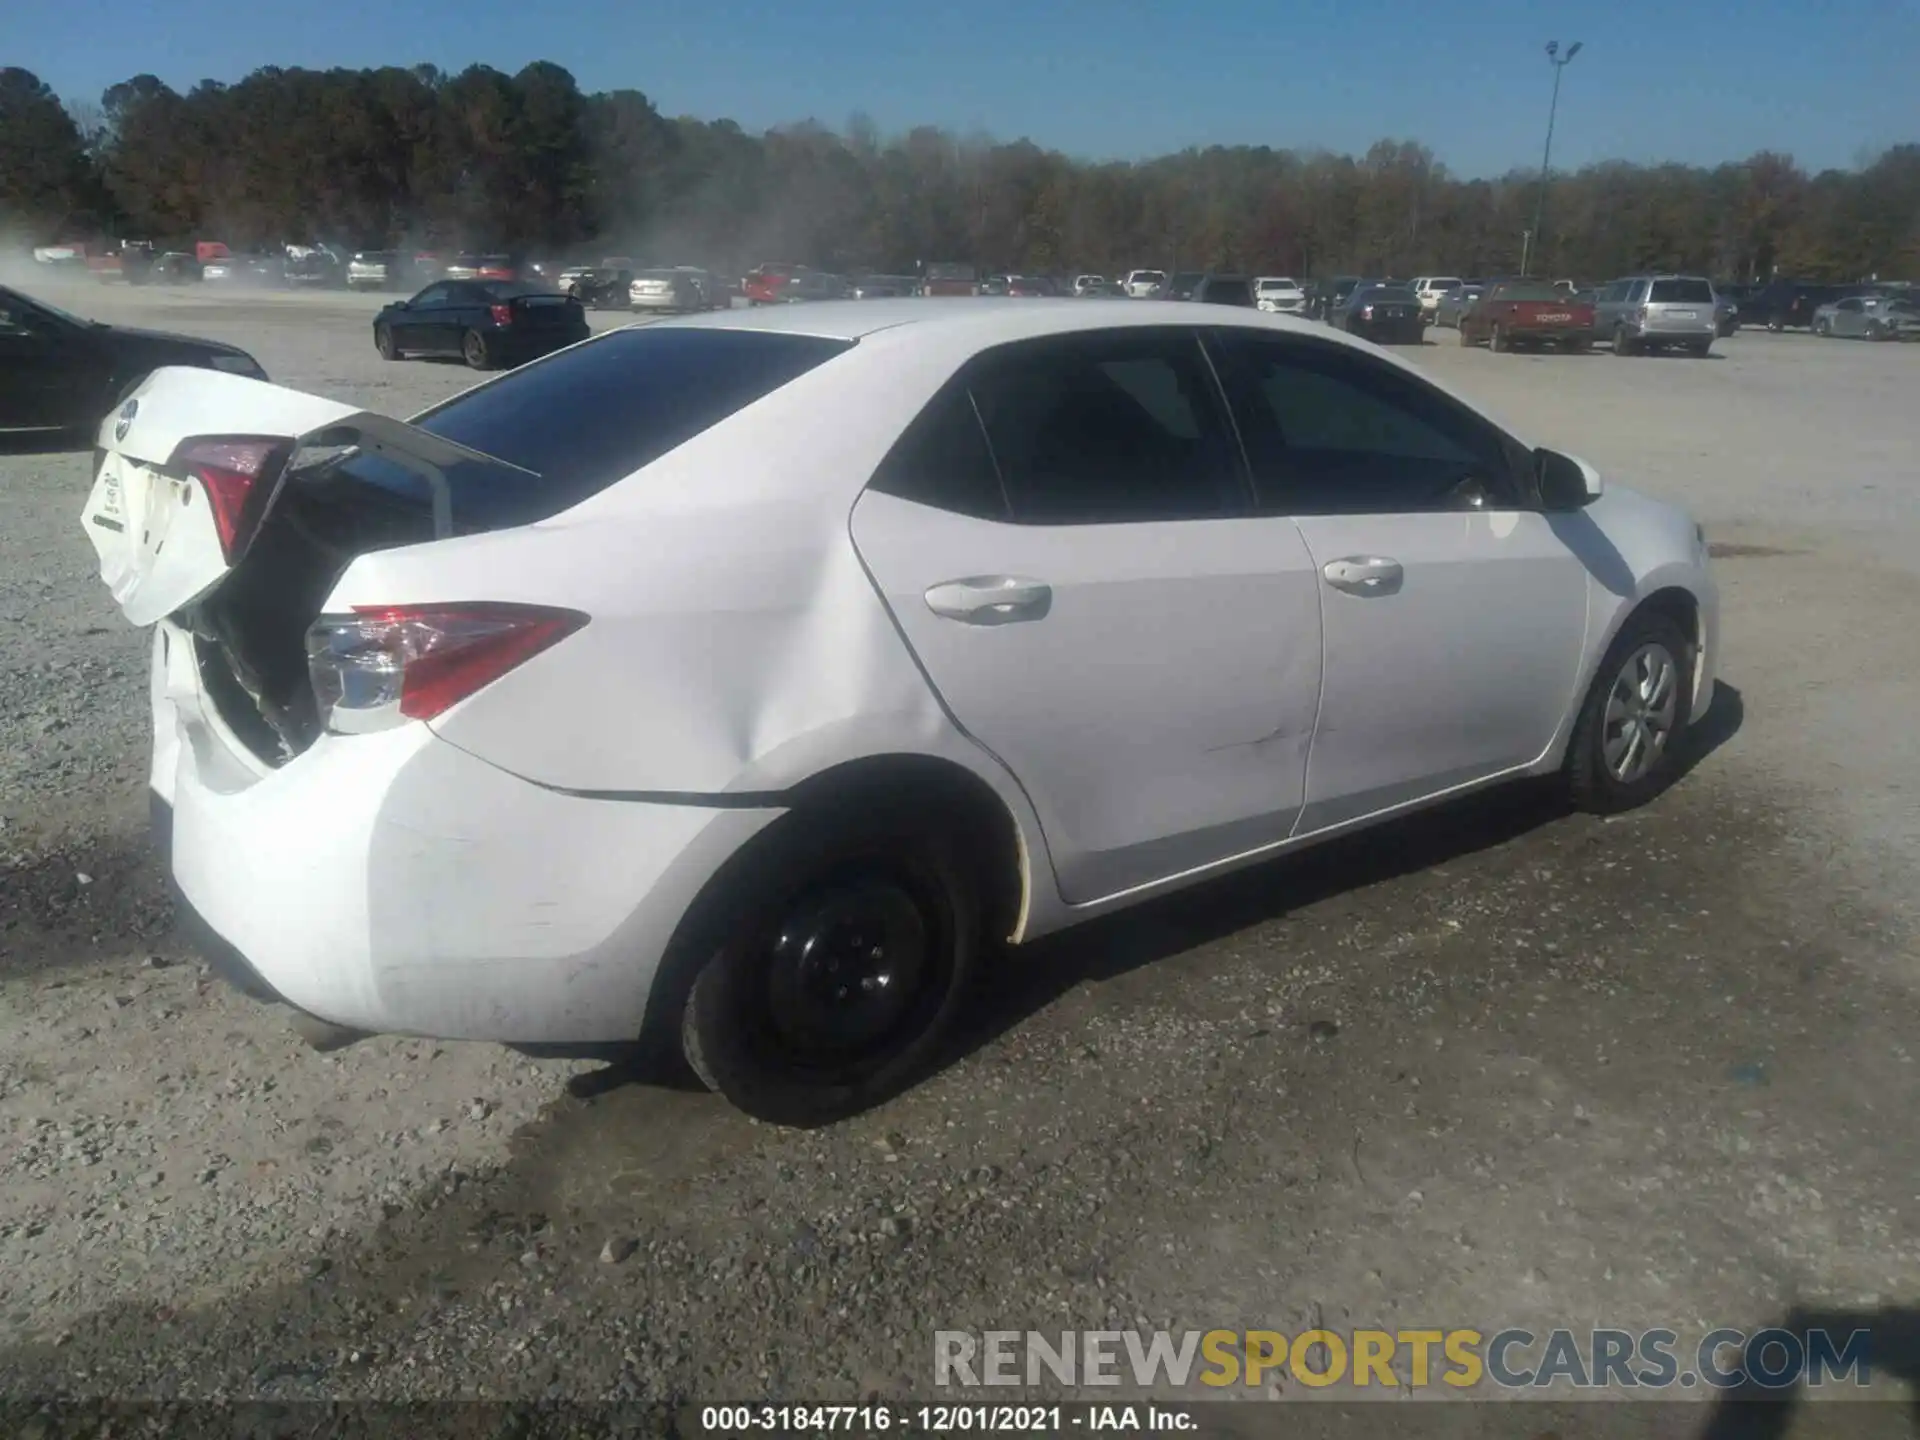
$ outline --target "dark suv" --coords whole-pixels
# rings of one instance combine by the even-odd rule
[[[1778,332],[1791,328],[1810,328],[1814,312],[1821,306],[1852,293],[1856,287],[1815,284],[1793,281],[1777,280],[1766,285],[1739,302],[1741,326],[1764,325],[1769,330]]]

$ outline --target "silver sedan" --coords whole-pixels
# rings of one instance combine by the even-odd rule
[[[1822,306],[1814,313],[1811,328],[1815,335],[1882,340],[1920,340],[1920,300],[1905,296],[1866,295],[1848,297]]]

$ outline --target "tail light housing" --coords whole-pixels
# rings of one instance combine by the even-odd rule
[[[571,610],[507,603],[474,603],[357,607],[350,614],[322,615],[309,629],[306,639],[309,675],[323,725],[337,733],[364,733],[437,716],[584,626],[589,617]]]
[[[225,560],[231,566],[251,541],[291,447],[285,439],[256,437],[193,437],[180,443],[167,467],[199,481],[205,491]]]
[[[513,310],[511,304],[502,303],[490,306],[492,317],[495,323],[504,326],[511,325],[513,321]]]

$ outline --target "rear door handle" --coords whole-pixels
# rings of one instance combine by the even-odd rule
[[[1330,585],[1346,592],[1363,596],[1395,594],[1403,583],[1404,571],[1400,563],[1392,558],[1372,556],[1348,556],[1328,562],[1323,568],[1323,575]]]
[[[994,625],[1041,619],[1049,612],[1052,595],[1051,587],[1043,582],[1011,576],[987,576],[962,579],[936,585],[925,591],[925,600],[931,610],[942,617],[976,625]]]

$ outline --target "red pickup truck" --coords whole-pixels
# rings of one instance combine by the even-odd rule
[[[1527,348],[1536,349],[1555,348],[1579,354],[1592,348],[1595,319],[1592,304],[1575,300],[1568,292],[1544,281],[1510,280],[1493,283],[1460,318],[1459,335],[1462,346],[1485,344],[1497,353]]]

